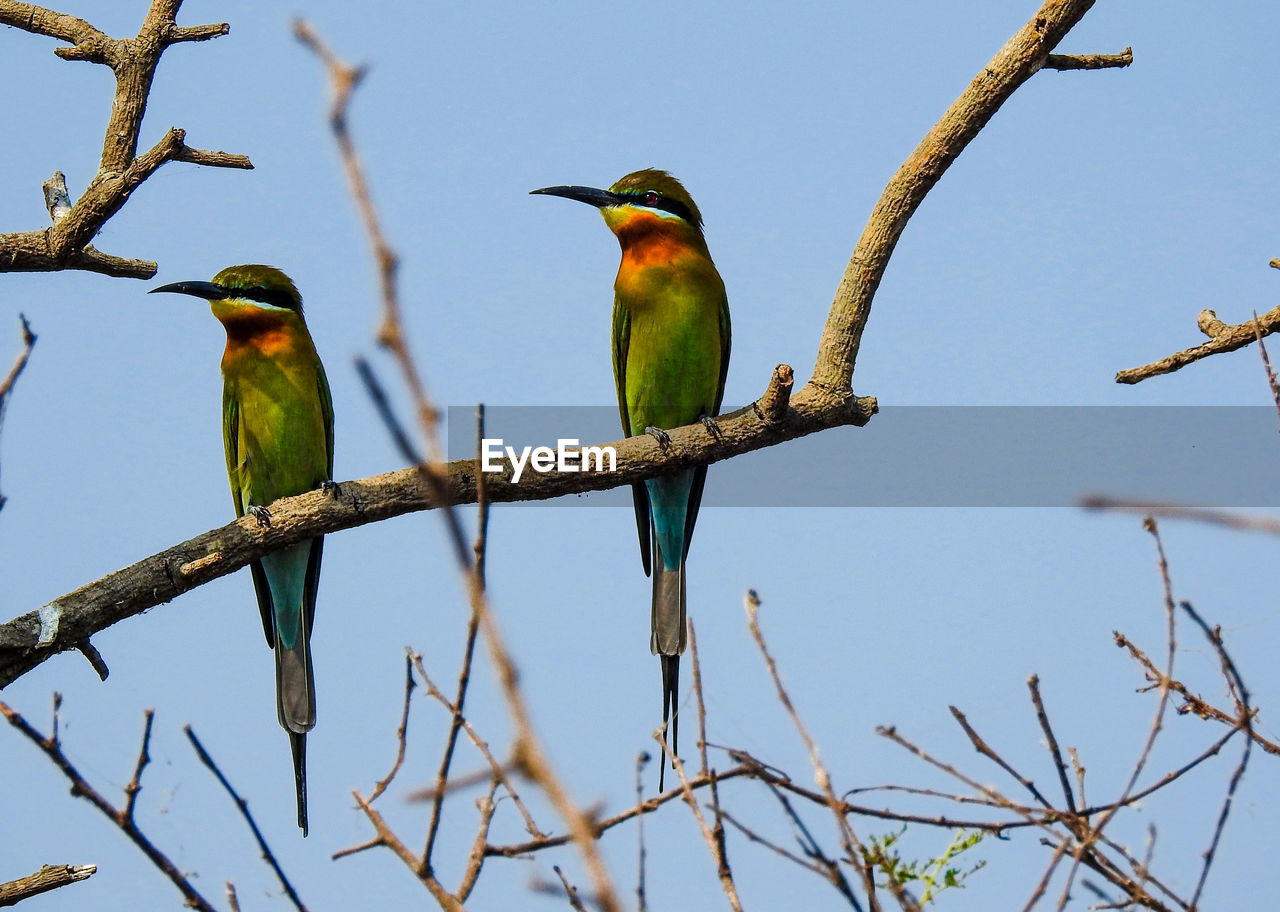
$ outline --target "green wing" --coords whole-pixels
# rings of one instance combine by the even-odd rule
[[[727,296],[722,296],[719,310],[720,350],[720,367],[717,390],[711,417],[716,417],[720,413],[727,376],[731,345],[731,324]],[[684,539],[684,557],[687,558],[706,479],[707,465],[696,468],[690,492]]]
[[[629,310],[621,299],[615,295],[612,326],[613,360],[614,375],[620,415],[624,436],[631,436],[632,432],[627,402],[626,379],[626,364],[629,347],[631,322]],[[632,485],[633,502],[639,538],[642,562],[647,577],[651,572],[650,515],[646,485],[641,482]]]
[[[224,383],[223,408],[223,434],[228,476],[237,517],[245,516],[243,473],[248,470],[247,455],[241,453],[239,436],[240,424],[240,406],[232,383]],[[270,589],[264,569],[258,560],[249,564],[267,643],[272,649],[275,645],[274,622],[274,610]]]
[[[326,480],[332,481],[334,454],[334,420],[331,394],[323,366],[316,358],[318,394],[325,428],[325,436],[327,475]],[[310,636],[313,624],[323,548],[323,537],[317,537],[312,542],[308,561],[304,592],[304,607],[306,615],[306,635]]]

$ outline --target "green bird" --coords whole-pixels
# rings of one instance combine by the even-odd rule
[[[665,430],[701,421],[717,439],[720,433],[713,420],[721,406],[730,353],[730,317],[724,285],[708,251],[699,208],[679,181],[663,170],[643,169],[626,175],[606,190],[577,186],[548,187],[531,192],[576,200],[597,207],[621,245],[621,262],[614,285],[612,349],[616,394],[625,435],[651,434],[664,447],[670,442]],[[662,659],[664,737],[669,722],[673,755],[677,749],[676,703],[679,684],[679,658],[687,642],[685,565],[707,473],[705,466],[633,485],[633,499],[645,575],[652,573],[651,651]]]
[[[223,431],[227,468],[236,515],[253,514],[263,526],[271,522],[267,505],[279,498],[333,486],[333,408],[326,376],[305,322],[300,294],[291,279],[278,269],[263,265],[244,265],[225,268],[208,282],[191,281],[168,284],[151,291],[189,294],[209,300],[212,312],[226,329],[227,341],[221,364],[223,379]],[[324,538],[318,537],[263,557],[250,565],[267,644],[274,649],[279,721],[289,734],[293,758],[299,827],[308,834],[305,739],[315,723],[315,690],[309,641],[312,629]]]

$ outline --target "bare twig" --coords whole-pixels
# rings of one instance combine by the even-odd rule
[[[1040,691],[1038,675],[1032,674],[1027,682],[1033,704],[1036,711],[1037,719],[1046,738],[1046,743],[1059,778],[1069,812],[1076,813],[1076,804],[1060,749],[1045,709]]]
[[[682,789],[684,802],[688,805],[693,815],[717,865],[717,874],[730,905],[734,912],[742,912],[742,907],[724,849],[723,830],[722,825],[718,837],[708,825],[691,787],[682,761],[665,741],[663,728],[657,728],[652,735],[665,756],[665,760],[676,772]]]
[[[25,368],[37,338],[24,314],[19,314],[22,330],[22,348],[9,372],[0,383],[0,427],[2,427],[6,409],[11,391],[19,376]],[[3,508],[6,498],[0,492],[0,509]]]
[[[578,896],[577,889],[571,885],[558,864],[553,869],[561,881],[567,898],[572,908],[578,912],[586,912],[585,908]]]
[[[490,773],[476,776],[472,784],[492,778],[500,782],[511,797],[524,819],[526,828],[532,834],[538,837],[542,835],[515,787],[508,773],[507,767],[495,758],[487,742],[483,740],[466,719],[462,716],[460,724],[462,729],[489,765]],[[454,706],[435,684],[426,670],[419,655],[414,653],[414,665],[423,681],[427,695],[441,703],[452,715],[456,715]],[[434,801],[436,797],[436,788],[411,793],[408,797],[408,801]]]
[[[451,720],[445,748],[438,771],[423,859],[423,864],[430,867],[446,792],[446,786],[458,737],[464,723],[463,710],[470,679],[475,645],[479,627],[478,601],[474,601],[469,616],[462,661],[456,689],[456,696],[451,705]],[[487,547],[487,531],[489,506],[482,475],[477,481],[478,514],[477,533],[472,550],[474,558],[471,568],[473,584],[483,592],[485,584],[484,570]],[[484,416],[482,405],[477,412],[477,450],[481,449],[484,433]],[[526,819],[531,825],[532,819],[526,813]],[[493,781],[499,782],[496,774]]]
[[[989,758],[1022,784],[1031,794],[1038,801],[1047,808],[1053,805],[1042,795],[1032,781],[1019,773],[992,749],[987,744],[977,733],[968,722],[967,717],[956,706],[950,706],[949,710],[965,732],[976,750],[981,754]]]
[[[411,649],[406,649],[405,668],[405,682],[404,703],[401,721],[397,729],[397,752],[395,760],[391,769],[385,777],[377,782],[368,800],[371,805],[387,788],[404,762],[407,744],[407,730],[412,692],[415,685],[413,677],[413,658],[415,654]]]
[[[1163,519],[1179,519],[1212,524],[1234,529],[1280,535],[1280,521],[1270,517],[1244,515],[1217,509],[1174,505],[1151,502],[1119,499],[1101,496],[1092,496],[1081,499],[1080,505],[1085,509],[1125,513],[1157,517]]]
[[[1224,677],[1228,680],[1237,696],[1240,711],[1239,726],[1248,734],[1252,734],[1252,712],[1250,708],[1248,691],[1235,663],[1226,650],[1219,630],[1210,628],[1188,601],[1183,601],[1179,605],[1198,627],[1214,647],[1218,655]],[[1204,854],[1204,863],[1189,905],[1196,908],[1205,885],[1237,790],[1249,761],[1252,744],[1252,737],[1246,739],[1240,760],[1229,780],[1228,786],[1209,846]]]
[[[204,766],[209,769],[230,797],[240,813],[248,824],[264,860],[275,874],[290,901],[299,912],[307,912],[306,908],[270,848],[249,810],[247,800],[239,795],[199,740],[190,725],[184,725],[183,730]]]
[[[1253,323],[1260,353],[1269,387],[1278,411],[1280,411],[1280,384],[1272,367],[1263,338],[1263,332],[1258,320],[1256,310],[1253,315]]]
[[[647,912],[646,881],[646,852],[644,834],[644,814],[639,814],[637,820],[638,873],[637,878],[637,906],[638,912]],[[650,759],[650,755],[646,752],[641,752],[637,755],[635,767],[635,797],[637,806],[643,805],[643,772]]]
[[[86,799],[119,828],[175,886],[182,894],[187,905],[202,912],[215,912],[214,907],[192,886],[188,877],[178,870],[171,860],[148,839],[124,808],[117,809],[87,782],[62,751],[55,729],[49,737],[44,737],[16,711],[0,701],[0,712],[10,724],[37,746],[72,784],[72,794]],[[61,700],[60,695],[55,695],[55,711]]]
[[[708,764],[706,734],[706,709],[703,691],[701,668],[695,631],[692,619],[688,619],[688,638],[692,659],[692,683],[697,705],[698,737],[697,745],[699,753],[700,773],[710,779],[709,786],[710,806],[715,820],[709,831],[709,846],[717,864],[717,872],[732,907],[741,912],[741,908],[728,859],[725,832],[717,782]],[[688,793],[686,800],[692,800],[692,793]],[[682,779],[682,786],[686,780]]]
[[[812,739],[794,707],[783,685],[774,660],[768,650],[758,623],[760,600],[755,590],[749,590],[744,599],[748,620],[748,628],[762,655],[780,701],[805,745],[813,768],[816,781],[836,819],[847,858],[859,873],[871,912],[878,910],[874,880],[865,862],[865,848],[852,829],[831,784],[829,775],[821,760],[816,742]],[[897,894],[902,888],[890,877],[890,889]]]
[[[455,894],[460,902],[466,901],[477,883],[486,857],[485,851],[492,822],[497,806],[495,796],[499,783],[498,779],[494,778],[490,780],[488,792],[477,801],[479,820],[476,833],[463,875]]]
[[[149,745],[154,717],[154,709],[149,708],[144,711],[144,731],[138,757],[133,776],[124,789],[126,801],[123,813],[128,821],[133,822],[137,796],[141,789],[141,775],[146,765],[150,762]]]

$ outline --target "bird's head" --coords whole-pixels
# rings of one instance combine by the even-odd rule
[[[703,225],[702,217],[693,199],[677,179],[665,171],[657,169],[643,169],[625,175],[607,190],[578,186],[556,186],[530,191],[534,194],[552,195],[576,200],[599,208],[610,229],[621,236],[625,231],[643,226],[656,227],[684,226],[701,237]]]
[[[267,265],[249,264],[224,268],[209,281],[186,281],[168,284],[152,289],[149,293],[165,292],[186,294],[209,300],[215,315],[226,324],[232,318],[282,316],[293,314],[302,317],[302,299],[292,280],[280,270]]]

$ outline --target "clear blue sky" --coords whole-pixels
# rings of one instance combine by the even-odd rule
[[[728,287],[735,329],[726,403],[755,399],[780,361],[807,378],[832,293],[871,206],[895,168],[990,56],[1035,10],[1034,0],[944,3],[351,4],[306,3],[308,17],[345,58],[372,64],[351,119],[400,270],[411,341],[437,400],[448,405],[608,405],[614,401],[607,334],[617,244],[587,207],[525,195],[551,183],[606,185],[636,167],[663,166],[684,180],[706,216],[708,243]],[[1010,101],[941,181],[908,227],[878,294],[854,387],[888,405],[1266,405],[1270,398],[1254,351],[1219,357],[1135,388],[1114,385],[1113,373],[1195,343],[1202,306],[1235,323],[1275,305],[1280,131],[1273,115],[1280,13],[1269,3],[1216,4],[1100,2],[1059,50],[1136,53],[1129,70],[1039,74]],[[377,317],[375,276],[325,122],[328,82],[276,4],[192,2],[180,23],[231,22],[228,38],[170,49],[158,71],[142,143],[180,125],[193,146],[250,154],[252,173],[169,164],[141,188],[94,244],[161,264],[153,283],[73,274],[0,276],[0,364],[18,349],[17,313],[25,311],[41,338],[4,421],[0,564],[6,619],[230,518],[219,418],[221,329],[199,300],[144,294],[159,282],[206,278],[230,263],[271,262],[296,278],[335,396],[339,480],[401,467],[351,368],[360,353],[395,377],[371,340]],[[735,508],[706,510],[690,555],[689,602],[703,652],[712,741],[742,747],[809,782],[806,755],[776,702],[745,628],[741,594],[754,586],[780,667],[842,790],[884,783],[946,785],[872,731],[887,723],[986,782],[1017,789],[970,749],[946,712],[952,703],[1044,789],[1054,779],[1023,683],[1038,671],[1062,743],[1081,750],[1091,800],[1113,795],[1126,778],[1155,706],[1135,667],[1111,642],[1114,628],[1159,652],[1164,622],[1151,542],[1136,520],[1054,509]],[[179,732],[190,722],[243,795],[313,909],[430,904],[421,885],[386,851],[331,863],[329,853],[372,836],[349,791],[370,789],[393,759],[405,644],[420,650],[441,682],[453,682],[467,610],[437,515],[420,514],[332,536],[327,543],[315,638],[320,722],[311,740],[311,838],[296,832],[286,740],[274,717],[271,670],[247,573],[222,579],[95,638],[113,674],[103,685],[77,654],[54,658],[1,696],[44,727],[52,691],[64,692],[64,746],[92,782],[115,795],[131,775],[144,706],[158,714],[138,815],[152,836],[216,903],[231,878],[246,909],[284,906],[233,809]],[[659,667],[648,651],[648,599],[629,509],[497,508],[491,520],[491,593],[545,741],[578,800],[614,811],[631,804],[633,760],[659,719]],[[177,908],[177,892],[22,739],[0,730],[0,880],[53,863],[99,863],[91,882],[32,901],[47,910]],[[56,59],[53,41],[6,28],[0,35],[0,78],[7,92],[0,231],[46,225],[39,184],[58,168],[77,195],[95,171],[113,83],[105,68]],[[1279,699],[1274,541],[1166,523],[1176,593],[1220,625],[1263,711]],[[1223,759],[1116,823],[1113,835],[1140,853],[1148,822],[1159,828],[1154,869],[1189,893],[1230,768]],[[1249,908],[1276,841],[1277,762],[1258,754],[1242,786],[1204,907]],[[724,898],[689,812],[673,807],[647,822],[652,908],[717,908]],[[828,885],[731,836],[729,846],[747,908],[840,908]],[[944,909],[1021,908],[1048,854],[1026,835],[975,849],[989,864]],[[427,813],[401,799],[433,779],[447,717],[424,700],[415,705],[408,764],[382,806],[398,830],[419,847]],[[565,908],[526,889],[558,863],[585,888],[575,854],[490,862],[472,908]],[[454,883],[474,831],[471,795],[448,804],[437,867]],[[471,693],[468,716],[501,755],[510,738],[505,712],[486,669]],[[1171,718],[1151,774],[1187,760],[1220,731],[1204,722]],[[146,4],[81,0],[63,8],[114,35],[134,34]],[[758,787],[735,783],[724,800],[782,842],[790,831]],[[1176,676],[1222,701],[1209,651],[1185,630]],[[621,890],[634,885],[634,830],[617,830],[603,842]],[[857,466],[860,431],[844,428],[810,443]],[[912,828],[905,851],[918,858],[942,849],[948,834]],[[495,837],[520,839],[515,811],[504,805]],[[834,851],[834,827],[815,812],[813,830]],[[480,765],[465,748],[458,769]]]

